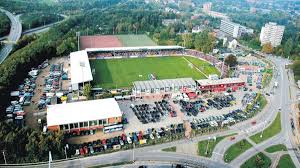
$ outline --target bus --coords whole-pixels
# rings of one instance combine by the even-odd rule
[[[112,132],[119,131],[123,130],[123,124],[116,124],[118,125],[113,125],[104,127],[104,130],[103,128],[104,133],[108,133]]]

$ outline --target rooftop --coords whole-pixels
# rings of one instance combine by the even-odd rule
[[[100,120],[109,118],[118,117],[122,116],[122,113],[120,109],[118,104],[114,98],[107,98],[109,99],[104,99],[85,101],[69,103],[64,104],[50,105],[47,108],[47,122],[48,126],[53,126],[65,124],[82,122],[96,120]]]
[[[179,78],[175,79],[171,79],[157,80],[141,81],[137,81],[133,82],[133,84],[136,90],[144,90],[156,89],[170,87],[178,87],[182,86],[195,85],[195,81],[191,78]]]
[[[239,83],[246,82],[239,78],[225,78],[223,79],[213,80],[207,79],[197,80],[197,82],[200,86],[213,85],[228,84],[235,83]]]
[[[149,50],[159,50],[176,49],[184,49],[184,47],[178,46],[143,46],[141,47],[117,47],[101,48],[88,48],[84,50],[87,52],[102,52],[100,51],[104,52],[119,51],[132,51]]]
[[[88,56],[86,51],[82,50],[83,51],[72,52],[70,55],[71,73],[71,84],[76,84],[86,82],[94,80],[93,79],[92,75],[89,61]]]

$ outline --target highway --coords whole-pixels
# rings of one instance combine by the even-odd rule
[[[20,39],[22,31],[22,26],[20,21],[19,16],[16,16],[11,13],[10,12],[0,8],[0,11],[5,13],[9,18],[11,22],[11,27],[10,32],[7,39],[11,42],[7,44],[1,49],[0,54],[0,64],[5,60],[8,55],[9,55],[13,48],[13,43],[17,42]]]

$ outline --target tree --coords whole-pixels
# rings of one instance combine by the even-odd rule
[[[273,52],[273,48],[271,44],[272,43],[267,43],[265,44],[264,44],[262,48],[262,52],[269,54]]]
[[[185,33],[182,35],[183,45],[184,47],[188,48],[192,48],[193,46],[192,34],[190,33]]]
[[[293,46],[293,42],[291,38],[289,38],[286,42],[284,46],[283,52],[285,57],[287,57],[291,55],[291,53]]]
[[[91,97],[91,86],[88,82],[88,84],[85,84],[83,90],[83,95],[86,96],[87,99],[90,99]]]
[[[225,59],[225,64],[231,66],[229,67],[234,67],[238,64],[236,56],[235,56],[231,54],[232,55],[227,56]]]
[[[195,38],[195,47],[196,49],[205,53],[208,53],[212,51],[215,45],[215,41],[216,41],[215,37],[213,35],[209,34],[208,30],[205,30],[205,31],[198,33]]]

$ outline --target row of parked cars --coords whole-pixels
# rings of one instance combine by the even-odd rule
[[[257,95],[255,92],[250,92],[252,93],[245,93],[242,99],[242,105],[245,106],[252,103],[255,98]]]
[[[28,77],[24,79],[24,82],[18,86],[18,88],[10,93],[11,98],[12,100],[10,104],[6,109],[6,117],[8,122],[14,122],[20,126],[23,126],[24,124],[25,113],[23,107],[24,106],[30,105],[32,97],[35,94],[34,91],[36,87],[36,82],[37,76],[41,70],[42,69],[46,68],[48,65],[48,61],[45,61],[40,65],[36,68],[32,68],[30,72],[28,73]]]
[[[51,104],[52,100],[52,99],[55,95],[56,92],[61,89],[60,80],[61,79],[63,72],[63,64],[51,64],[50,67],[49,74],[45,77],[44,82],[43,94],[42,95],[39,100],[38,105],[39,110],[46,108],[46,106]]]
[[[137,117],[141,123],[146,124],[152,122],[158,122],[162,119],[161,118],[166,116],[170,114],[172,118],[173,117],[176,117],[177,115],[175,111],[173,111],[170,105],[166,100],[161,100],[163,101],[154,102],[154,106],[150,104],[146,104],[134,105],[133,104],[130,106],[132,110]]]
[[[229,94],[231,95],[217,96],[212,99],[207,99],[206,101],[203,99],[199,99],[196,101],[190,102],[192,101],[187,101],[181,100],[180,99],[179,104],[181,107],[181,111],[185,113],[189,116],[194,115],[192,116],[197,116],[199,112],[203,112],[207,110],[212,108],[216,108],[219,110],[223,108],[232,106],[235,102],[236,98],[233,95]]]
[[[173,124],[167,127],[163,127],[155,129],[156,128],[150,128],[144,131],[132,132],[133,133],[123,134],[119,136],[107,139],[101,139],[94,141],[81,144],[77,144],[67,145],[70,146],[69,151],[71,154],[80,155],[94,154],[96,152],[102,152],[108,150],[117,150],[125,147],[126,145],[131,144],[142,145],[148,143],[148,139],[149,140],[159,139],[168,135],[179,133],[183,133],[184,131],[184,127],[182,123],[177,125]]]

